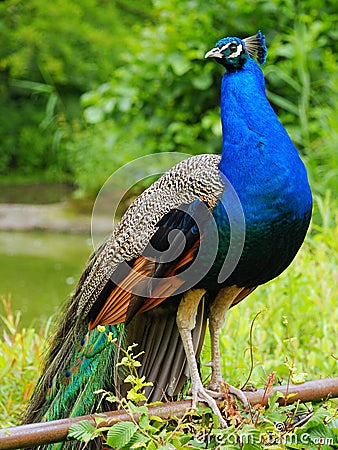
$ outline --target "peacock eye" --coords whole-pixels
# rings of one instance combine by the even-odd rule
[[[229,49],[232,53],[237,51],[237,45],[236,43],[232,43],[229,45]]]

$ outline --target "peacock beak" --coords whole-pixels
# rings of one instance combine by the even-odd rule
[[[224,55],[222,53],[219,47],[216,47],[212,49],[205,54],[205,58],[223,58]]]

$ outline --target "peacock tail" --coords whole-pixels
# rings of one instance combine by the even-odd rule
[[[113,379],[117,380],[116,364],[118,353],[115,340],[122,344],[124,337],[124,325],[108,326],[100,331],[96,329],[88,331],[88,320],[83,320],[77,316],[76,311],[78,307],[78,289],[92,264],[95,256],[90,262],[79,282],[75,293],[66,304],[55,327],[55,334],[50,340],[48,350],[45,357],[41,375],[23,418],[24,423],[29,423],[54,420],[67,417],[73,417],[99,411],[101,402],[100,397],[94,393],[101,389],[111,392],[115,390]]]
[[[111,292],[124,292],[108,277],[125,258],[131,266],[138,259],[134,257],[139,254],[157,230],[161,219],[174,208],[180,206],[183,200],[190,201],[203,196],[214,203],[222,188],[218,173],[219,155],[200,155],[183,161],[166,173],[140,196],[128,209],[111,236],[95,253],[81,276],[75,291],[61,313],[43,363],[42,373],[24,414],[23,423],[33,423],[83,415],[112,409],[112,404],[104,403],[95,392],[102,389],[117,394],[126,395],[128,387],[115,368],[120,356],[112,340],[117,338],[119,344],[126,346],[137,343],[137,350],[144,353],[140,359],[141,365],[139,375],[154,383],[145,391],[149,401],[156,401],[177,395],[189,376],[185,354],[176,323],[176,314],[181,295],[171,297],[156,307],[135,317],[126,325],[127,308],[116,302],[117,310],[122,311],[119,324],[106,324],[104,333],[100,332],[96,326],[89,330],[91,317],[97,313]],[[206,307],[201,303],[193,336],[196,355],[200,354],[206,327]],[[65,443],[54,446],[41,446],[40,450],[76,448],[76,444]],[[89,449],[101,448],[98,442],[94,441],[85,447]],[[135,235],[135,239],[124,242],[125,236]]]

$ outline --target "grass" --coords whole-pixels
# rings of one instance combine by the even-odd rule
[[[230,311],[221,338],[223,373],[228,382],[238,386],[243,385],[250,371],[250,326],[256,314],[261,311],[253,326],[252,340],[253,360],[253,370],[250,383],[262,388],[271,372],[276,372],[276,380],[287,384],[290,375],[293,382],[313,379],[338,376],[338,368],[336,344],[338,333],[338,311],[336,303],[338,296],[338,254],[337,250],[338,218],[335,202],[328,195],[324,198],[316,198],[314,220],[305,243],[291,267],[281,276],[255,291],[249,298]],[[20,314],[13,315],[9,301],[4,303],[4,313],[2,317],[4,328],[0,336],[0,422],[2,427],[16,424],[37,378],[40,359],[48,332],[49,322],[40,332],[33,329],[20,329]],[[204,364],[210,360],[209,342],[206,342],[202,357]],[[203,366],[203,373],[206,378],[208,369]],[[333,408],[337,408],[337,404],[333,402]]]
[[[12,426],[18,424],[21,413],[24,411],[25,405],[31,394],[39,373],[40,360],[45,345],[51,319],[38,333],[34,328],[29,329],[20,327],[20,313],[13,314],[10,301],[3,298],[2,303],[4,313],[1,317],[4,327],[1,333],[0,344],[0,427]]]

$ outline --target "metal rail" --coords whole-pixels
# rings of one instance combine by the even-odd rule
[[[30,424],[7,428],[0,430],[0,450],[20,449],[61,442],[67,440],[68,429],[71,425],[82,420],[89,420],[95,427],[95,415],[82,416],[41,423]],[[275,391],[281,392],[285,397],[278,400],[282,404],[289,404],[298,401],[306,402],[309,401],[320,401],[325,399],[338,397],[338,377],[306,382],[302,384],[292,385],[275,386],[270,390],[262,389],[252,392],[244,392],[250,404],[253,405],[260,403],[267,406],[268,398],[272,396]],[[149,407],[149,414],[159,416],[165,419],[173,416],[177,417],[181,417],[188,412],[191,405],[191,401],[180,401],[178,402],[170,402],[159,405]],[[106,422],[100,424],[100,426],[108,426],[118,421],[131,421],[132,419],[128,413],[119,411],[105,412]],[[138,420],[137,415],[133,415],[133,420]],[[288,394],[296,394],[291,396]]]

